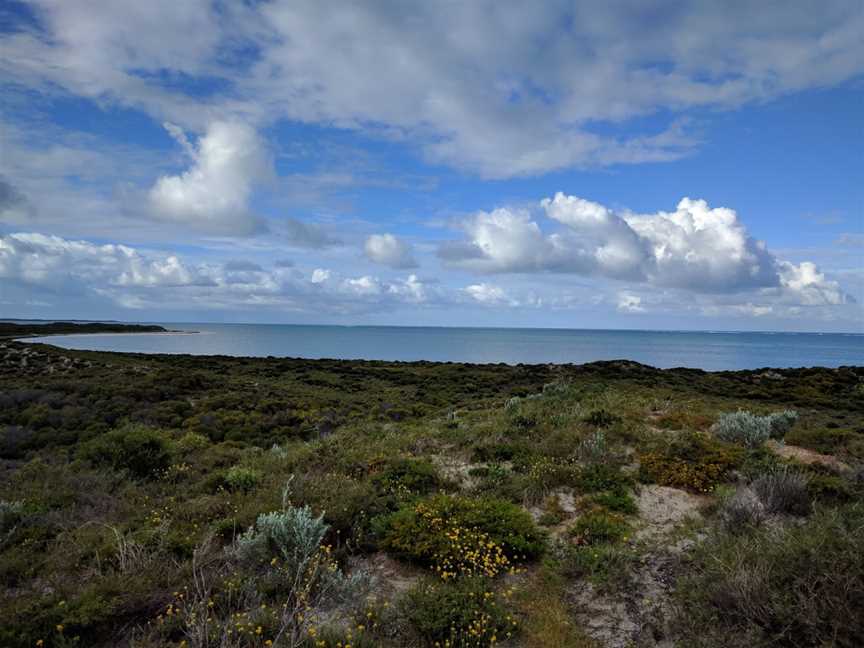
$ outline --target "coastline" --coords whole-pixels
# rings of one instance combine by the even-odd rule
[[[702,332],[637,332],[593,330],[558,331],[546,329],[538,330],[395,327],[342,327],[250,325],[202,325],[196,330],[179,330],[156,324],[140,325],[102,323],[76,324],[60,322],[52,324],[0,325],[0,337],[26,344],[46,344],[68,350],[147,355],[220,356],[249,359],[273,357],[310,360],[395,363],[399,364],[448,363],[465,365],[550,366],[582,365],[597,362],[631,362],[660,369],[689,368],[710,372],[788,368],[864,366],[864,347],[858,338],[843,334],[755,334]]]

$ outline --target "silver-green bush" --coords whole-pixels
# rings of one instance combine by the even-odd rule
[[[274,556],[300,571],[317,553],[329,527],[323,520],[323,514],[315,518],[309,506],[299,508],[289,507],[282,511],[268,513],[259,515],[255,524],[237,539],[236,554],[244,562],[269,562]]]
[[[794,424],[798,417],[797,412],[790,410],[773,413],[764,417],[747,411],[740,410],[722,414],[714,426],[713,431],[715,436],[724,441],[741,444],[751,448],[757,447],[769,439],[782,439]]]

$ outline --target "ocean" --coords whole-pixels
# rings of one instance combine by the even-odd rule
[[[708,371],[791,367],[864,365],[864,334],[806,333],[718,332],[480,328],[221,324],[200,323],[188,324],[160,323],[167,329],[196,333],[166,334],[105,334],[57,336],[29,339],[71,349],[149,353],[267,357],[329,358],[397,361],[441,361],[475,363],[583,363],[601,360],[626,359],[661,368],[682,367],[700,368]]]

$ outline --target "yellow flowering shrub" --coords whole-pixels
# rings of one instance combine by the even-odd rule
[[[741,463],[744,455],[743,449],[719,441],[704,433],[698,432],[684,433],[661,448],[640,455],[640,475],[647,481],[653,481],[661,485],[684,489],[696,492],[710,492],[723,481],[731,470]]]
[[[403,507],[389,518],[382,545],[385,550],[398,556],[416,561],[432,568],[441,579],[448,580],[469,576],[482,576],[493,577],[509,569],[517,562],[537,557],[543,550],[543,538],[526,512],[509,502],[492,499],[477,499],[438,495]]]

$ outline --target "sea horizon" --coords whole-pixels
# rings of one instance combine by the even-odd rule
[[[475,364],[578,364],[607,360],[629,360],[661,368],[686,367],[711,371],[822,366],[864,365],[864,333],[842,332],[606,329],[579,329],[510,327],[305,324],[261,324],[139,321],[143,324],[156,324],[185,335],[173,336],[162,333],[76,334],[27,339],[69,349],[145,353],[381,361],[398,362],[459,362]]]

